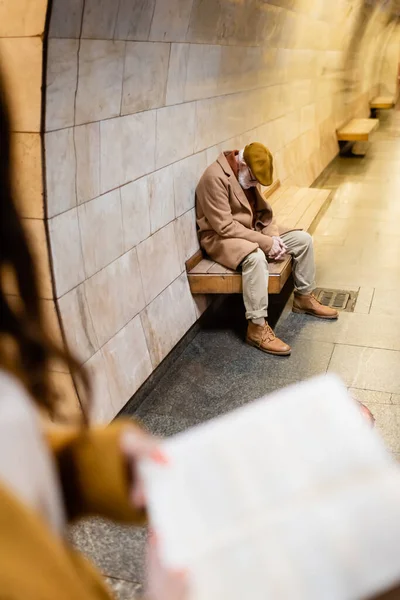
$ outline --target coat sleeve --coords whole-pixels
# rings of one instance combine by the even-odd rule
[[[133,424],[131,420],[121,420],[107,427],[100,428],[76,429],[52,429],[47,431],[46,435],[57,465],[67,513],[69,520],[90,515],[97,515],[124,522],[143,524],[145,520],[145,513],[134,508],[129,500],[130,478],[127,464],[120,449],[120,442],[122,431]]]
[[[273,241],[271,237],[260,232],[247,228],[233,218],[229,202],[228,191],[223,181],[219,178],[213,178],[212,181],[205,179],[202,186],[201,193],[198,192],[197,199],[201,204],[205,217],[214,231],[223,238],[237,238],[244,239],[257,244],[266,254],[270,251]]]

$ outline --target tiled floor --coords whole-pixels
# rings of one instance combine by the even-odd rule
[[[365,403],[376,417],[376,425],[395,457],[400,460],[400,179],[398,166],[400,158],[400,111],[382,115],[380,128],[365,158],[337,158],[319,178],[318,187],[332,188],[334,195],[332,203],[314,234],[319,286],[360,291],[355,313],[342,313],[338,322],[323,322],[290,313],[290,301],[276,326],[277,333],[292,345],[293,351],[291,358],[279,358],[265,355],[243,343],[245,327],[240,297],[228,297],[219,314],[216,324],[200,332],[141,406],[137,415],[152,432],[161,435],[169,435],[253,400],[270,391],[323,372],[334,372],[343,379],[354,397]],[[71,534],[77,545],[93,559],[107,577],[118,598],[133,600],[143,579],[145,532],[94,520],[75,528]]]

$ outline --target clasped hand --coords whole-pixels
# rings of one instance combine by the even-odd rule
[[[268,257],[273,260],[278,261],[282,260],[287,252],[288,248],[287,247],[279,236],[272,236],[273,242],[271,249],[268,254]]]

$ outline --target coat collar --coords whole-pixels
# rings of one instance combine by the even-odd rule
[[[239,182],[232,170],[226,158],[224,153],[221,153],[217,159],[217,162],[221,167],[227,177],[229,177],[232,188],[236,196],[240,202],[246,209],[252,213],[252,211],[247,197],[239,183]],[[256,207],[258,211],[266,210],[270,208],[268,204],[262,195],[257,187],[255,188],[257,201]]]

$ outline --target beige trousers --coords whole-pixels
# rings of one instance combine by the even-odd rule
[[[260,248],[247,256],[241,263],[243,288],[243,295],[246,312],[246,319],[251,320],[267,317],[268,311],[268,280],[269,276],[267,259],[264,252]],[[315,265],[312,236],[303,231],[293,231],[280,236],[288,248],[288,253],[292,256],[293,262],[292,266],[295,289],[299,294],[308,294],[312,292],[315,286]]]

